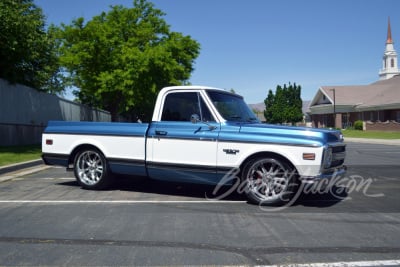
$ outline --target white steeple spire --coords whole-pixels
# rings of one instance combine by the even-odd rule
[[[397,54],[394,48],[394,43],[392,38],[390,22],[390,17],[388,20],[388,28],[387,33],[386,48],[383,56],[382,67],[383,67],[379,72],[380,81],[381,80],[383,80],[391,78],[396,75],[400,74],[400,70],[398,68]]]

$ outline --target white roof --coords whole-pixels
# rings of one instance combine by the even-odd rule
[[[192,85],[188,86],[172,86],[164,87],[159,93],[172,90],[197,90],[201,89],[203,90],[208,89],[217,90],[221,90],[227,92],[225,89],[213,87],[207,86],[196,85]]]

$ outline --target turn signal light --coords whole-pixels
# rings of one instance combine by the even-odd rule
[[[303,153],[303,160],[315,160],[315,153]]]

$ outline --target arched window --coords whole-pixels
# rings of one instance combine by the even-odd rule
[[[394,59],[392,57],[391,62],[391,68],[394,68]]]

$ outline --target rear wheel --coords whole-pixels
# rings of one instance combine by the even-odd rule
[[[250,202],[261,205],[270,205],[274,206],[283,205],[289,202],[293,197],[297,191],[298,187],[298,176],[296,170],[289,164],[283,160],[275,158],[266,158],[260,157],[250,161],[244,168],[242,175],[242,181],[244,181],[246,186],[246,194]]]
[[[82,187],[86,189],[93,189],[97,190],[104,189],[111,184],[111,178],[108,167],[107,162],[104,156],[101,152],[94,148],[87,148],[78,152],[75,158],[74,163],[74,173],[77,180]]]

